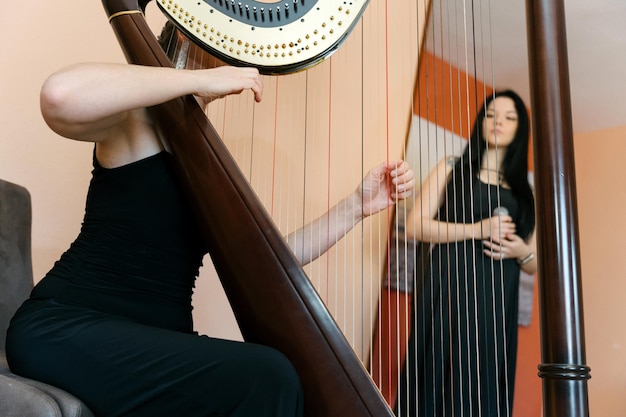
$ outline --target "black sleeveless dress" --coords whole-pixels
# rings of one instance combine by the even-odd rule
[[[494,260],[483,253],[484,247],[481,240],[467,240],[453,243],[435,244],[430,248],[420,245],[429,255],[423,256],[417,272],[413,308],[413,325],[399,386],[395,408],[397,416],[429,416],[454,417],[459,416],[510,417],[512,413],[517,347],[518,296],[520,268],[515,259]],[[468,187],[448,187],[445,204],[440,208],[439,219],[450,222],[473,223],[491,216],[495,207],[505,207],[515,222],[519,219],[518,205],[511,190],[484,183],[475,177]]]
[[[299,416],[302,412],[302,394],[298,378],[288,360],[280,353],[267,347],[200,336],[193,332],[191,297],[204,252],[190,209],[176,182],[171,154],[161,153],[115,169],[105,169],[95,160],[86,205],[86,212],[79,236],[34,289],[12,320],[7,336],[7,360],[15,373],[62,388],[84,401],[98,417],[129,416],[203,416]]]

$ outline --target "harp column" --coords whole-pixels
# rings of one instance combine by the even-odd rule
[[[590,369],[585,364],[583,313],[580,273],[578,224],[573,147],[573,138],[564,9],[563,0],[526,0],[532,112],[533,116],[533,150],[535,159],[537,206],[543,209],[538,214],[537,231],[538,235],[542,353],[542,363],[539,367],[539,374],[543,379],[544,413],[546,417],[571,417],[588,416],[587,381],[590,377]]]

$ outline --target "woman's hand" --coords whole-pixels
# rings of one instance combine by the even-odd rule
[[[498,242],[509,234],[514,234],[516,231],[516,227],[509,215],[496,215],[485,219],[484,219],[476,224],[480,233],[479,236],[485,240],[492,240]]]
[[[415,183],[413,171],[406,161],[401,160],[397,161],[382,163],[370,170],[361,183],[355,192],[362,203],[362,213],[364,217],[374,214],[394,204],[396,201],[405,199],[411,196]]]
[[[251,90],[254,94],[256,102],[260,102],[262,98],[263,87],[261,78],[257,69],[248,67],[244,68],[229,66],[223,66],[204,70],[188,70],[200,77],[197,89],[194,94],[200,101],[202,105],[206,104],[213,100],[224,97],[231,94],[238,94],[247,89]]]
[[[516,230],[516,226],[509,215],[494,215],[479,222],[480,226],[481,236],[483,239],[483,245],[485,246],[484,253],[488,256],[494,259],[503,259],[512,257],[511,250],[516,248],[518,239],[523,245],[523,241],[515,234]]]
[[[518,259],[527,255],[530,251],[530,249],[524,240],[519,236],[514,233],[507,233],[502,238],[498,237],[492,237],[491,239],[482,241],[484,246],[485,246],[484,253],[488,256],[494,259],[512,259],[510,258]]]

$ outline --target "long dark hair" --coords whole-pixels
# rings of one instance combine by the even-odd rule
[[[514,103],[518,118],[518,126],[513,141],[509,144],[501,165],[503,170],[501,174],[504,180],[510,187],[519,205],[520,211],[520,218],[516,224],[518,235],[524,239],[528,238],[534,229],[535,223],[535,217],[534,196],[528,180],[528,155],[530,124],[528,112],[525,104],[518,94],[511,90],[502,90],[489,95],[478,112],[474,124],[467,148],[455,166],[454,175],[457,179],[462,178],[471,179],[479,175],[483,155],[487,148],[487,143],[484,138],[483,125],[487,109],[494,99],[500,97],[510,98]]]

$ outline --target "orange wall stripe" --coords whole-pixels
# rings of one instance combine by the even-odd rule
[[[493,88],[476,79],[465,72],[453,66],[428,52],[424,52],[421,58],[418,77],[414,93],[414,114],[421,117],[466,139],[468,138],[471,131],[471,125],[477,113],[477,109],[483,102],[485,97],[493,92]]]

